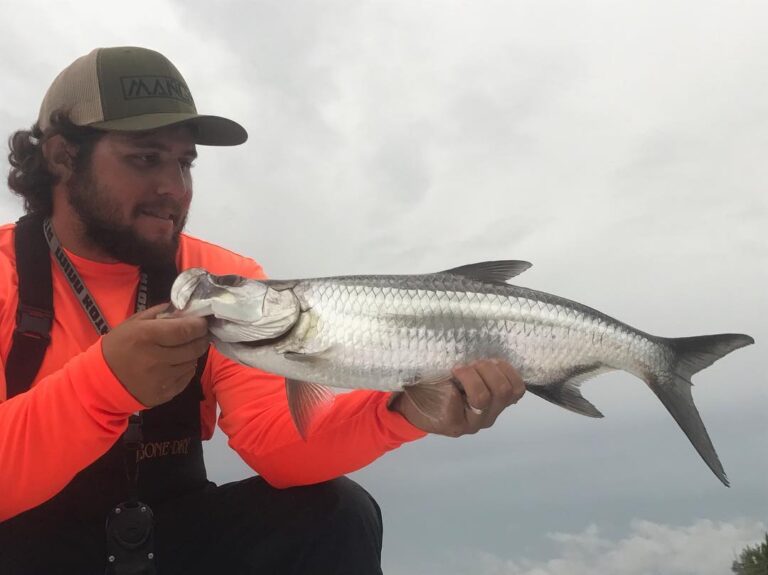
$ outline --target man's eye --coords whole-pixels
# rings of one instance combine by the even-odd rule
[[[159,159],[157,155],[153,154],[137,154],[132,156],[132,159],[136,162],[142,165],[154,165],[158,163]]]

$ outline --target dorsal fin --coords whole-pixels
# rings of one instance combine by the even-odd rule
[[[532,264],[526,261],[512,260],[499,260],[497,261],[489,261],[470,264],[443,271],[437,273],[457,275],[484,282],[499,283],[504,283],[509,279],[518,275],[530,268]]]

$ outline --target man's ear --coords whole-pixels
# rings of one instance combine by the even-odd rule
[[[59,182],[67,182],[74,172],[74,160],[77,153],[77,146],[70,143],[62,136],[57,134],[49,138],[43,142],[42,149],[48,170],[56,177]]]

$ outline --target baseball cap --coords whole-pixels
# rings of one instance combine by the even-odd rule
[[[139,131],[150,130],[184,122],[194,126],[197,144],[218,146],[239,145],[247,140],[247,132],[240,124],[222,117],[198,114],[189,88],[176,67],[163,54],[141,47],[110,47],[96,49],[76,60],[58,75],[45,95],[38,118],[38,125],[44,132],[50,125],[51,114],[62,109],[74,124],[112,131]]]

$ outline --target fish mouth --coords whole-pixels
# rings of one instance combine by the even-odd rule
[[[181,273],[176,279],[171,289],[171,303],[177,310],[184,311],[190,301],[205,285],[204,279],[208,275],[206,271],[200,268],[192,268]]]

